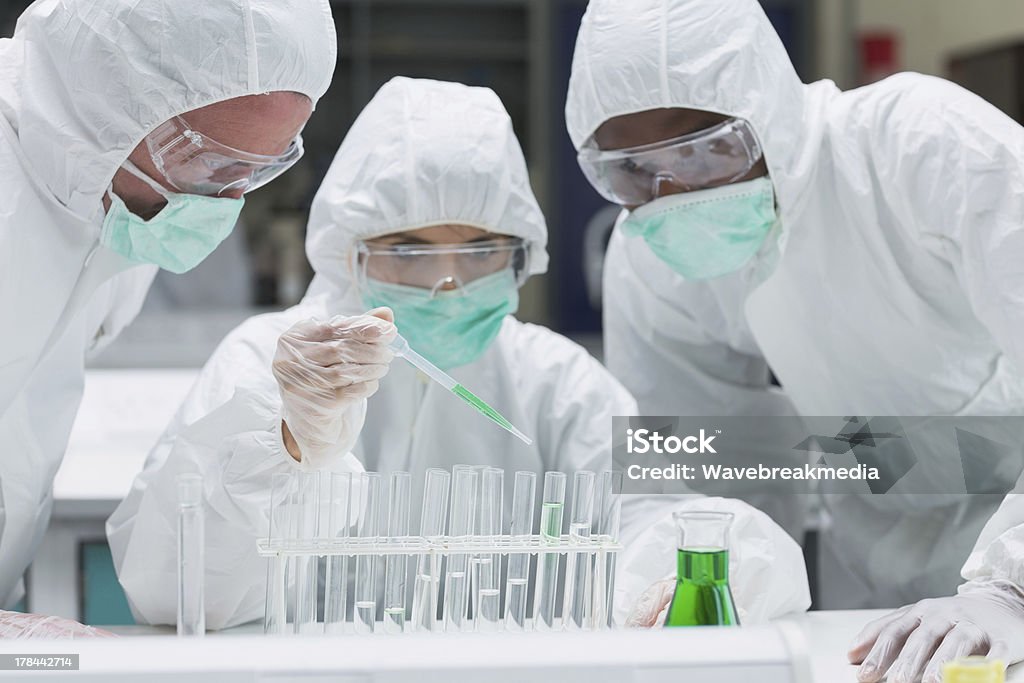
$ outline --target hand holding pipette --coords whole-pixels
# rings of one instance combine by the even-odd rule
[[[328,321],[306,320],[295,325],[280,337],[273,365],[273,371],[281,392],[283,407],[282,433],[287,451],[296,459],[312,468],[325,467],[332,459],[343,457],[354,446],[365,417],[365,399],[376,392],[395,355],[400,356],[479,412],[529,445],[533,441],[495,410],[428,360],[414,351],[396,329],[390,308],[378,308],[360,316],[337,316]]]
[[[397,334],[390,308],[379,308],[358,316],[336,316],[328,321],[306,320],[295,325],[279,337],[272,371],[278,383],[282,399],[282,431],[286,447],[291,455],[309,468],[321,468],[346,455],[354,445],[365,419],[365,399],[377,391],[380,379],[387,374],[394,352],[388,347]]]

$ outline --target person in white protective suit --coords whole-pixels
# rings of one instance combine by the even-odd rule
[[[105,347],[135,317],[158,266],[181,273],[198,263],[231,231],[241,207],[243,193],[273,179],[302,155],[300,131],[331,80],[337,48],[328,0],[212,0],[200,3],[160,0],[38,0],[21,15],[13,37],[0,40],[0,183],[6,200],[0,215],[0,315],[7,322],[0,346],[0,510],[0,608],[11,606],[22,595],[21,579],[46,527],[52,506],[51,489],[82,394],[85,357]],[[0,635],[84,633],[81,628],[49,617],[0,615]]]
[[[520,283],[547,268],[545,221],[530,188],[525,162],[508,115],[493,91],[453,83],[396,78],[383,86],[350,129],[315,199],[309,223],[306,251],[317,274],[303,302],[288,311],[251,318],[220,345],[107,528],[116,568],[137,619],[155,624],[175,621],[175,475],[198,470],[204,481],[207,533],[207,625],[219,629],[263,616],[267,565],[256,553],[256,539],[266,534],[272,475],[297,467],[412,472],[417,499],[426,469],[463,463],[500,466],[508,471],[599,470],[611,466],[611,416],[633,414],[636,402],[583,348],[546,329],[514,319]],[[734,565],[733,584],[742,613],[751,623],[808,607],[809,597],[799,546],[764,514],[735,500],[707,499],[680,502],[653,495],[624,505],[622,537],[639,541],[620,560],[617,606],[621,620],[643,588],[672,572],[675,536],[669,507],[712,507],[735,512],[734,540],[743,558]],[[488,421],[386,349],[397,328],[415,349],[449,372],[535,440],[529,447]],[[759,589],[769,579],[780,587],[766,600]],[[412,501],[412,528],[418,528],[419,500]]]
[[[604,282],[606,351],[609,368],[636,395],[641,413],[659,415],[1018,415],[1024,413],[1024,312],[1020,256],[1024,251],[1024,129],[987,103],[948,81],[907,73],[844,94],[830,80],[803,85],[764,13],[754,0],[592,0],[581,24],[566,107],[568,129],[587,178],[603,196],[625,208],[609,245]],[[960,567],[1000,497],[910,496],[891,508],[885,496],[828,498],[832,524],[822,538],[821,607],[888,607],[955,592]],[[1024,658],[1024,597],[1021,592],[1021,546],[1003,537],[1024,521],[1024,499],[1009,497],[998,530],[991,523],[965,567],[958,595],[923,602],[859,638],[850,654],[864,681],[876,681],[889,669],[893,680],[936,679],[939,661],[966,651],[991,652],[1015,661]]]

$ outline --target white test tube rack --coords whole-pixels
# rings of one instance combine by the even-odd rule
[[[289,621],[288,596],[293,594],[295,574],[307,575],[298,567],[320,558],[406,555],[415,563],[422,557],[429,557],[433,583],[438,586],[444,585],[441,559],[455,555],[498,555],[504,557],[521,554],[538,557],[576,554],[576,564],[585,563],[589,568],[585,591],[586,612],[582,627],[573,630],[601,630],[610,628],[613,590],[609,590],[613,577],[608,576],[608,567],[614,567],[614,557],[623,547],[612,535],[595,533],[585,539],[563,534],[557,538],[539,534],[478,537],[420,536],[361,538],[356,537],[264,538],[257,541],[258,554],[269,560],[268,585],[265,622],[267,634],[325,633],[323,615],[309,623],[307,615],[301,619],[305,622],[297,626],[293,617]],[[446,614],[438,614],[431,633],[443,634]],[[326,629],[327,633],[350,634],[355,630],[350,621],[340,629]],[[325,605],[324,585],[313,588]],[[506,604],[506,586],[500,581],[501,603]],[[564,618],[556,630],[568,630],[572,626]],[[565,589],[565,577],[560,575],[558,593]],[[412,623],[407,617],[405,632],[414,630]],[[474,630],[472,620],[468,620],[466,630]],[[407,614],[412,611],[412,604],[405,604]],[[376,629],[374,633],[383,634],[385,629]],[[564,568],[565,558],[558,564]]]

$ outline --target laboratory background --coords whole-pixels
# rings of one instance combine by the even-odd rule
[[[396,75],[445,80],[493,88],[507,108],[524,149],[533,188],[549,224],[551,263],[545,275],[531,278],[522,291],[518,318],[547,326],[575,340],[601,358],[601,276],[604,253],[619,208],[600,198],[581,173],[565,125],[565,98],[576,37],[586,0],[331,0],[340,46],[332,85],[304,129],[305,155],[291,171],[248,197],[237,228],[200,267],[180,276],[161,270],[136,321],[101,356],[89,362],[84,399],[54,488],[55,506],[49,528],[26,578],[27,596],[19,608],[94,624],[133,624],[104,539],[104,523],[127,492],[153,442],[164,429],[205,362],[226,333],[254,314],[283,309],[300,301],[313,275],[303,247],[310,203],[351,123],[380,87]],[[844,90],[871,83],[899,71],[914,71],[948,78],[985,98],[1018,122],[1024,122],[1024,5],[1016,0],[987,0],[977,3],[941,0],[763,0],[764,7],[804,83],[828,77]],[[28,1],[0,0],[0,35],[9,36]],[[813,557],[813,529],[804,552]],[[809,567],[813,592],[815,568]]]
[[[160,434],[201,367],[225,334],[255,313],[286,308],[300,301],[313,274],[303,250],[309,205],[351,123],[381,85],[396,75],[454,81],[493,88],[504,102],[523,147],[533,188],[549,222],[551,262],[546,274],[529,279],[521,294],[518,317],[567,335],[599,356],[601,349],[601,272],[604,250],[618,209],[601,199],[583,177],[565,129],[564,104],[573,47],[587,3],[583,0],[370,0],[332,3],[340,44],[335,79],[304,130],[305,156],[288,174],[247,197],[240,227],[205,262],[183,275],[161,270],[136,321],[90,365],[84,399],[68,453],[54,485],[55,506],[49,532],[27,578],[31,611],[65,615],[92,624],[132,623],[103,539],[103,521],[115,510],[156,437]],[[762,3],[804,82],[828,77],[845,89],[877,81],[902,70],[945,77],[983,96],[1019,122],[1024,121],[1024,5],[1010,0],[966,4],[952,0],[779,0]],[[18,15],[31,3],[0,1],[0,35],[10,36]]]

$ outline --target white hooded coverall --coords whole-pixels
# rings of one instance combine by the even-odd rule
[[[200,3],[160,0],[38,0],[20,17],[13,38],[0,39],[0,188],[4,188],[0,218],[0,317],[5,321],[0,341],[0,608],[18,600],[22,576],[47,525],[52,505],[51,489],[82,394],[84,357],[109,343],[136,316],[156,269],[129,262],[98,245],[104,213],[101,201],[116,171],[145,135],[175,115],[227,99],[273,91],[297,91],[316,101],[326,90],[333,72],[336,50],[334,28],[327,0],[211,0]]]
[[[759,138],[776,195],[780,224],[759,255],[739,272],[707,281],[684,281],[640,239],[629,239],[616,229],[608,251],[604,285],[606,350],[608,366],[636,397],[643,415],[1022,415],[1024,406],[1024,129],[988,103],[946,80],[906,73],[845,93],[828,80],[805,85],[799,79],[778,37],[756,0],[592,0],[583,21],[576,48],[566,112],[570,138],[578,149],[610,118],[657,108],[690,108],[749,120]],[[1000,497],[909,496],[893,506],[889,496],[828,498],[832,524],[823,537],[821,608],[886,607],[955,592],[960,567]],[[1024,522],[1024,498],[1007,499],[1004,529]],[[974,568],[972,575],[1018,576],[1002,552],[998,564]],[[783,388],[770,386],[770,368]]]
[[[543,273],[547,264],[545,222],[530,188],[525,161],[504,107],[491,90],[448,83],[397,78],[384,85],[350,129],[313,203],[306,248],[317,275],[304,301],[288,311],[252,318],[230,334],[216,351],[124,501],[107,524],[118,575],[138,619],[153,623],[173,623],[175,616],[175,475],[185,471],[201,472],[204,480],[207,539],[207,625],[218,629],[258,618],[264,614],[266,562],[256,554],[256,539],[266,535],[272,474],[297,466],[281,441],[281,399],[270,367],[279,335],[306,318],[361,314],[364,310],[352,273],[353,251],[357,240],[434,225],[457,224],[520,237],[529,244],[531,273]],[[424,470],[464,463],[504,467],[509,488],[516,470],[542,472],[610,468],[612,416],[634,414],[635,402],[622,386],[582,348],[547,329],[507,317],[495,341],[478,360],[449,372],[535,440],[529,447],[483,418],[399,358],[365,407],[365,421],[352,453],[333,466],[382,472],[409,471],[413,476],[412,527],[418,530]],[[754,586],[766,578],[785,574],[788,585],[764,601],[758,589],[736,595],[751,622],[806,608],[810,602],[799,547],[763,514],[739,502],[703,500],[688,505],[724,507],[737,513],[736,538],[751,538],[737,583]],[[635,557],[622,557],[617,608],[624,609],[654,580],[672,572],[675,533],[663,525],[669,498],[623,506],[623,538],[644,538]],[[511,489],[506,491],[504,518],[510,518]]]

